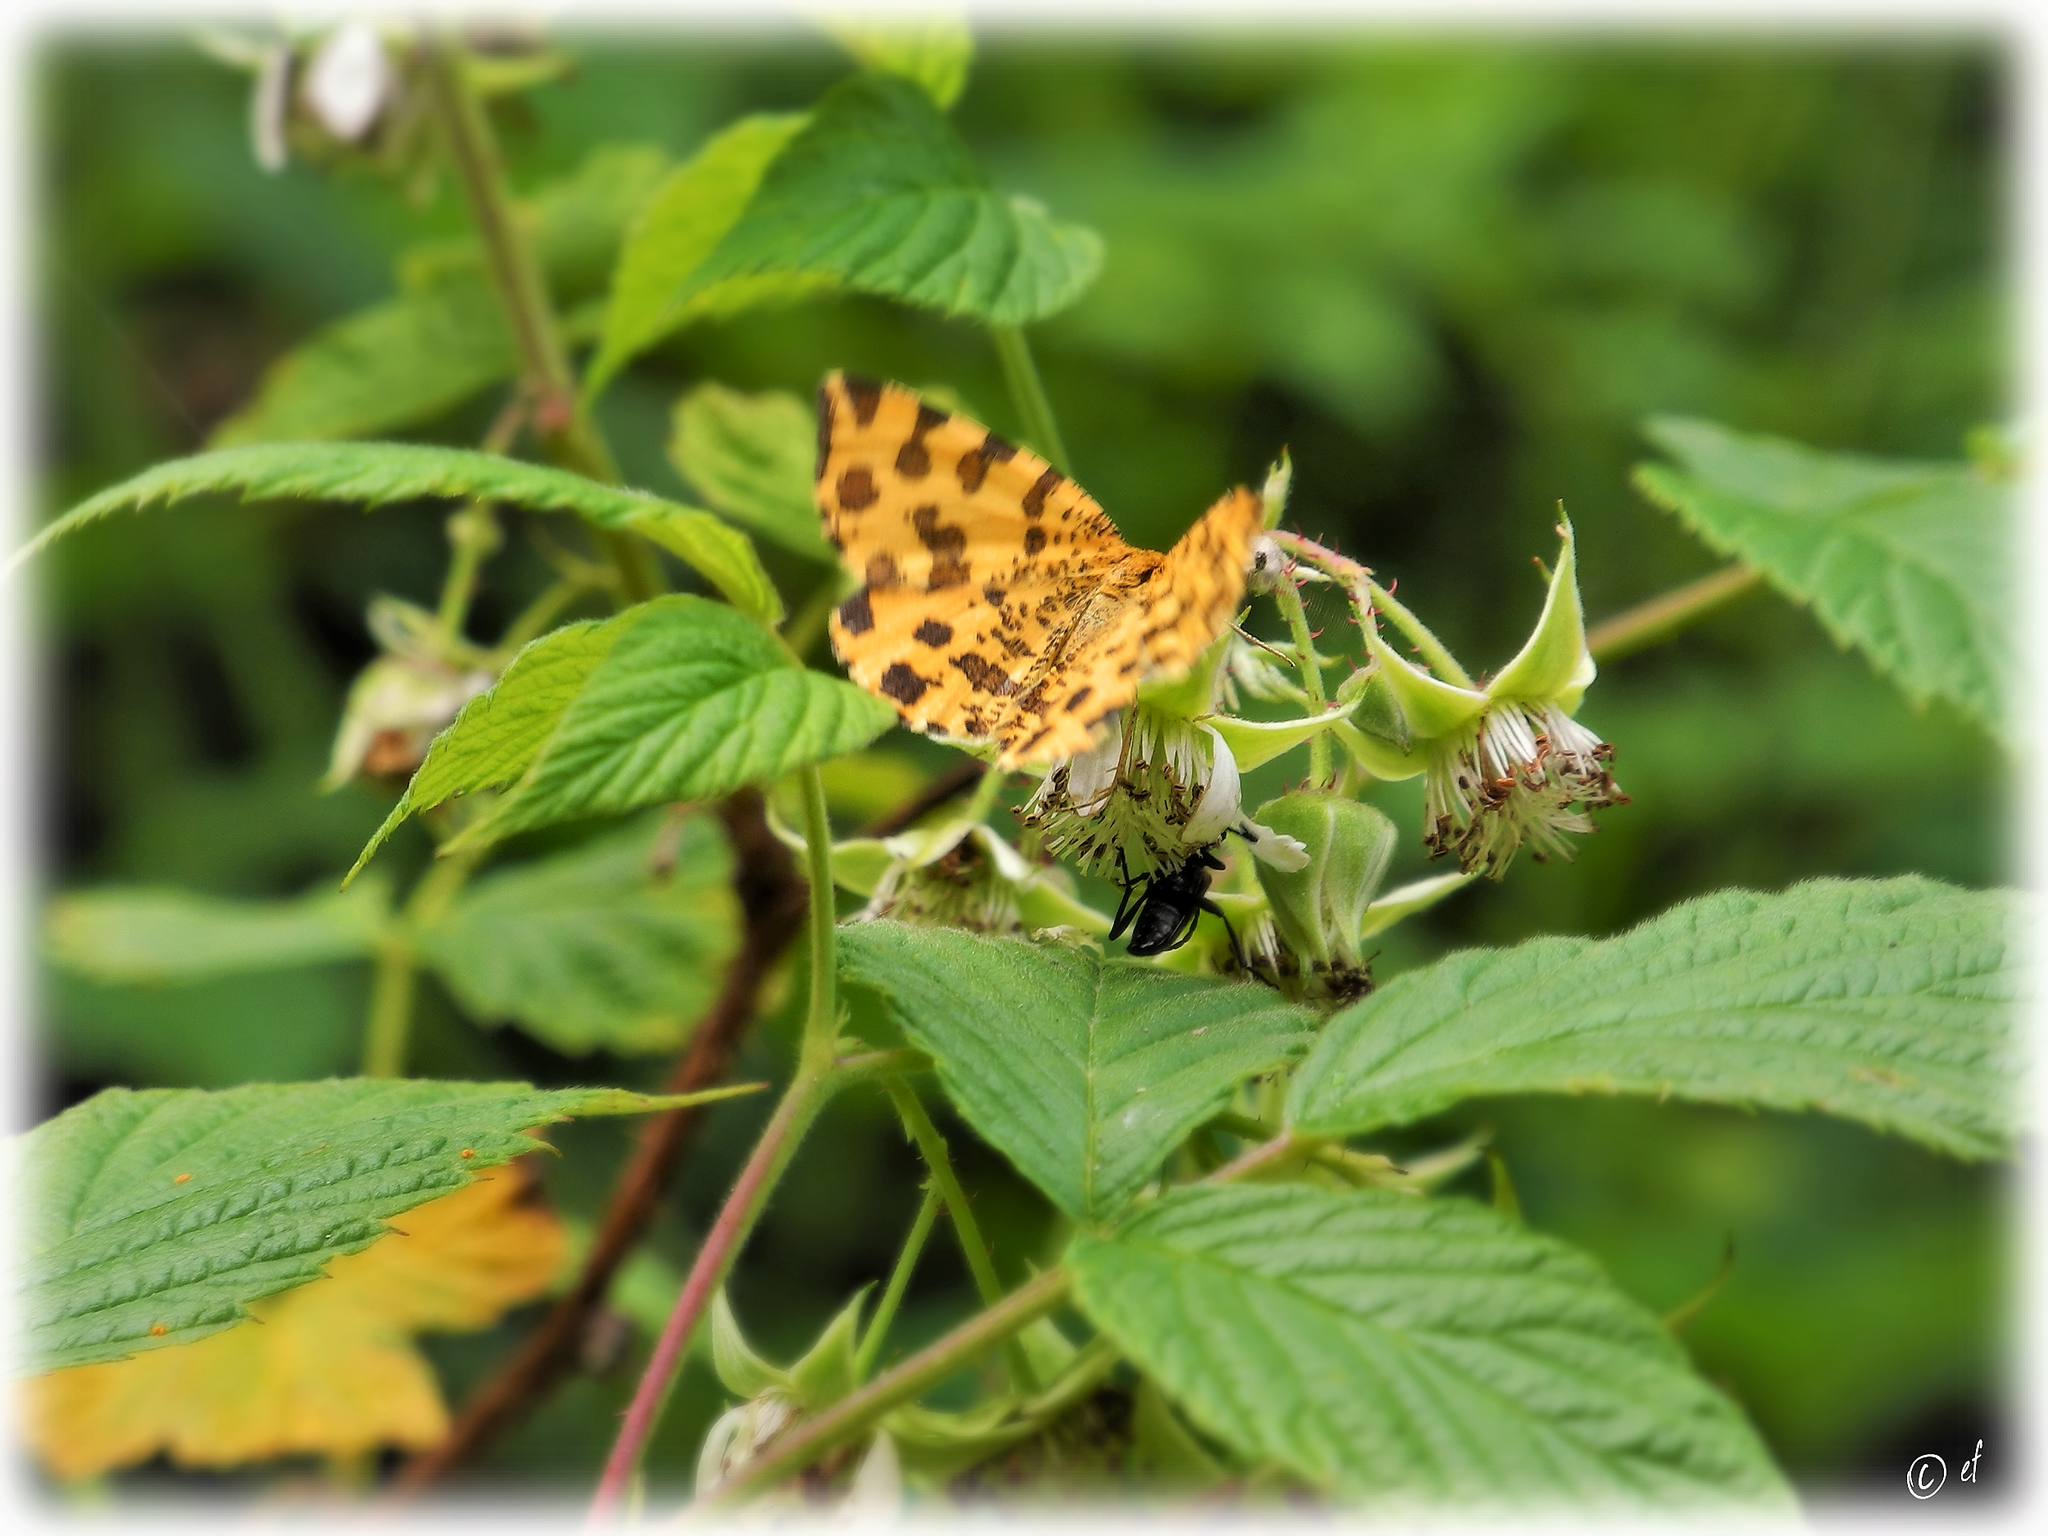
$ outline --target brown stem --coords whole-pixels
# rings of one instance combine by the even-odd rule
[[[513,1359],[471,1397],[444,1442],[412,1458],[393,1480],[395,1494],[413,1494],[478,1456],[576,1368],[583,1338],[618,1269],[643,1237],[703,1114],[700,1107],[667,1112],[648,1121],[632,1158],[620,1176],[574,1288],[555,1303]],[[718,808],[735,854],[736,886],[745,916],[741,947],[728,967],[721,992],[663,1091],[688,1092],[714,1086],[726,1076],[739,1041],[754,1014],[765,978],[801,928],[807,897],[790,855],[768,828],[758,791],[739,790]]]
[[[915,796],[875,820],[857,835],[864,838],[882,838],[901,832],[927,813],[977,784],[988,770],[984,764],[974,758],[964,758],[936,778]]]

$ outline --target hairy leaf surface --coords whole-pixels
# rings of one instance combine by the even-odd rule
[[[517,1163],[404,1213],[402,1230],[388,1231],[363,1251],[332,1260],[327,1276],[251,1304],[248,1320],[191,1345],[53,1372],[25,1384],[24,1432],[37,1455],[59,1478],[82,1479],[165,1454],[178,1466],[225,1468],[287,1455],[353,1456],[392,1446],[421,1449],[444,1437],[450,1420],[433,1367],[411,1341],[415,1331],[476,1329],[544,1291],[556,1274],[566,1244],[554,1215],[528,1197],[530,1178]]]
[[[2013,492],[1963,463],[1916,462],[1827,453],[1776,438],[1739,434],[1705,421],[1660,417],[1648,422],[1646,433],[1678,463],[1639,465],[1635,482],[1652,499],[1674,511],[1710,546],[1756,565],[1771,583],[1812,611],[1838,643],[1855,647],[1917,702],[1939,696],[2009,739],[2024,671],[2017,602]]]
[[[1344,1498],[1382,1504],[1568,1501],[1575,1505],[1689,1506],[1730,1500],[1786,1506],[1790,1499],[1763,1446],[1732,1404],[1691,1369],[1680,1347],[1650,1314],[1617,1290],[1587,1256],[1465,1200],[1420,1200],[1384,1190],[1337,1192],[1297,1185],[1181,1188],[1142,1210],[1114,1235],[1079,1234],[1067,1253],[1081,1307],[1204,1428],[1256,1460],[1271,1459]]]
[[[732,314],[759,305],[787,303],[831,287],[829,278],[791,274],[748,277],[690,287],[694,274],[742,215],[769,165],[808,120],[803,114],[757,114],[740,119],[709,140],[690,161],[674,170],[651,197],[627,235],[614,276],[599,347],[587,370],[583,388],[585,399],[594,398],[625,362],[692,320]]]
[[[566,710],[626,626],[635,621],[636,609],[609,620],[577,622],[563,626],[524,646],[492,688],[470,700],[447,729],[438,735],[395,806],[364,849],[343,883],[351,882],[386,839],[410,816],[459,795],[509,785],[529,769]]]
[[[848,80],[824,94],[808,123],[770,164],[743,216],[677,290],[672,303],[688,304],[715,284],[762,273],[821,275],[850,288],[992,323],[1014,325],[1042,319],[1072,304],[1100,272],[1103,245],[1094,231],[1053,220],[1038,203],[994,191],[925,88],[890,73],[869,73]]]
[[[1541,938],[1507,949],[1460,952],[1399,978],[1335,1016],[1291,1087],[1289,1117],[1299,1130],[1343,1135],[1420,1119],[1470,1096],[1523,1092],[1630,1093],[1787,1110],[1819,1109],[1968,1158],[2008,1153],[2016,1125],[2014,1019],[2021,994],[2021,910],[2011,893],[1965,891],[1916,876],[1882,881],[1816,880],[1773,895],[1731,889],[1683,904],[1615,939]]]
[[[460,833],[450,847],[578,817],[622,812],[665,801],[708,799],[862,747],[896,723],[890,706],[843,680],[805,669],[763,628],[724,606],[695,597],[671,596],[642,605],[617,619],[619,636],[562,716],[533,765],[491,814]]]
[[[657,1099],[617,1089],[536,1090],[525,1085],[335,1078],[317,1083],[252,1085],[222,1091],[106,1089],[14,1142],[15,1178],[31,1181],[22,1222],[23,1293],[18,1299],[26,1361],[38,1371],[121,1358],[138,1350],[197,1340],[243,1320],[248,1303],[316,1278],[330,1259],[365,1248],[386,1230],[386,1219],[468,1184],[472,1174],[534,1148],[522,1130],[573,1116],[636,1113],[730,1094]]]
[[[1311,1040],[1312,1016],[1259,986],[1174,973],[1134,962],[1105,959],[1095,948],[876,922],[847,925],[840,933],[845,978],[881,993],[912,1043],[931,1055],[952,1102],[974,1127],[1071,1217],[1088,1224],[1112,1221],[1159,1171],[1165,1156],[1199,1125],[1225,1107],[1239,1081],[1285,1064]]]
[[[742,610],[771,622],[780,617],[780,602],[748,539],[710,514],[640,492],[604,485],[570,472],[472,450],[389,443],[266,443],[227,449],[161,463],[74,506],[43,529],[5,565],[9,572],[56,540],[104,516],[211,493],[239,493],[243,500],[284,499],[360,502],[372,506],[423,498],[480,498],[538,510],[571,512],[602,528],[646,531],[683,557]]]
[[[599,1047],[616,1053],[668,1052],[678,1046],[714,998],[737,942],[738,906],[730,888],[731,856],[715,819],[698,814],[677,823],[658,816],[564,853],[518,864],[472,883],[421,939],[422,954],[469,1014],[484,1021],[509,1020],[559,1050],[578,1055]]]

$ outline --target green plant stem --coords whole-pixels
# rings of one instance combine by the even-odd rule
[[[1311,714],[1321,714],[1328,705],[1323,680],[1299,587],[1292,579],[1282,577],[1272,594],[1288,625]],[[1327,786],[1331,779],[1331,747],[1327,732],[1320,731],[1310,739],[1310,777],[1315,786]]]
[[[917,1095],[904,1078],[886,1078],[883,1085],[911,1137],[915,1141],[947,1209],[983,1307],[995,1307],[1004,1294],[984,1240],[950,1161],[948,1149]],[[1011,1340],[1006,1346],[1006,1361],[1013,1388],[1021,1394],[1037,1390],[1038,1382],[1021,1347]]]
[[[1022,421],[1027,441],[1062,473],[1070,473],[1068,455],[1028,343],[1020,327],[991,325],[990,331],[1012,401]]]
[[[593,1526],[616,1515],[637,1478],[640,1462],[672,1391],[692,1334],[713,1294],[721,1287],[773,1190],[825,1102],[850,1079],[837,1072],[836,921],[830,866],[830,829],[819,771],[811,766],[802,770],[810,892],[811,990],[803,1036],[793,1077],[699,1250],[625,1414],[597,1486],[588,1517]]]
[[[883,1415],[922,1394],[1064,1302],[1071,1289],[1071,1276],[1056,1268],[1030,1282],[813,1419],[802,1424],[701,1502],[699,1508],[720,1506],[780,1481],[835,1449],[860,1437]]]
[[[494,649],[497,658],[507,661],[522,647],[545,631],[558,615],[585,592],[592,590],[590,583],[570,578],[563,578],[550,584],[510,624]]]
[[[410,937],[404,933],[401,924],[394,923],[377,945],[361,1062],[363,1077],[395,1078],[403,1075],[417,979],[417,956]]]
[[[576,409],[576,385],[539,263],[516,218],[497,145],[483,102],[474,88],[459,41],[443,27],[428,28],[423,44],[424,80],[455,173],[469,207],[493,286],[502,305],[535,400],[533,422],[550,458],[561,466],[607,484],[619,479],[615,459],[593,421]],[[628,602],[642,602],[665,588],[658,562],[647,545],[616,530],[603,530],[598,538],[619,573],[621,592]]]
[[[935,1181],[928,1181],[918,1213],[906,1238],[881,1298],[856,1351],[854,1369],[856,1381],[865,1380],[883,1343],[935,1221],[941,1204],[941,1197]]]
[[[475,500],[448,517],[447,529],[452,551],[437,610],[436,625],[444,641],[461,641],[482,562],[503,543],[489,502]]]
[[[1742,562],[1737,562],[1697,580],[1636,605],[1593,626],[1586,635],[1587,648],[1597,663],[1612,661],[1672,639],[1696,623],[1759,589],[1765,583],[1762,572]]]
[[[403,1077],[417,982],[417,935],[440,919],[483,855],[482,849],[455,853],[432,864],[415,886],[403,910],[389,922],[377,946],[362,1056],[361,1074],[371,1077]]]

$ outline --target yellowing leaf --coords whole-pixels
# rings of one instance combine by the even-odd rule
[[[562,1259],[563,1235],[553,1215],[530,1198],[531,1176],[518,1164],[487,1171],[465,1188],[402,1214],[391,1232],[361,1252],[333,1260],[326,1277],[250,1305],[251,1320],[191,1344],[159,1349],[126,1360],[61,1370],[25,1383],[22,1420],[30,1446],[54,1475],[67,1479],[87,1477],[166,1453],[179,1466],[220,1468],[291,1454],[351,1455],[384,1446],[425,1447],[445,1435],[449,1418],[432,1370],[410,1341],[417,1331],[474,1329],[491,1323],[507,1308],[544,1292]]]

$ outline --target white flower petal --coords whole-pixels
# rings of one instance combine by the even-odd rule
[[[1204,724],[1199,728],[1209,736],[1211,744],[1210,778],[1182,834],[1189,847],[1198,847],[1218,840],[1231,828],[1242,808],[1240,775],[1232,751],[1214,726]]]
[[[1256,859],[1284,872],[1293,872],[1304,868],[1310,860],[1306,844],[1291,836],[1279,833],[1258,823],[1247,820],[1236,824],[1236,829],[1246,838]]]
[[[374,27],[360,20],[345,24],[328,37],[311,61],[301,92],[309,110],[334,137],[350,144],[362,138],[374,124],[389,95],[393,75],[382,41]]]

